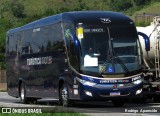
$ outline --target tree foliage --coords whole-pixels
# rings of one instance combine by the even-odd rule
[[[24,12],[24,5],[19,3],[15,3],[13,1],[11,4],[11,10],[14,16],[18,18],[24,18],[26,16]]]
[[[152,2],[160,2],[160,0],[1,0],[0,5],[0,50],[0,54],[4,54],[5,50],[5,43],[6,33],[9,29],[21,26],[28,23],[44,17],[64,12],[73,11],[95,10],[109,10],[127,13],[129,12],[130,14],[138,9],[138,10],[151,3]],[[0,66],[4,65],[3,66],[3,68],[5,68],[5,64],[0,62]],[[4,55],[0,55],[0,59],[4,59]],[[4,60],[1,61],[4,62]]]
[[[133,7],[133,5],[132,0],[111,0],[110,3],[111,5],[110,6],[112,10],[119,11],[124,11],[132,7]]]

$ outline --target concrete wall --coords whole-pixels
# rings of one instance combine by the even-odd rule
[[[0,70],[0,91],[6,91],[7,89],[6,76],[6,71],[4,70]]]
[[[6,70],[0,70],[0,83],[6,83]]]

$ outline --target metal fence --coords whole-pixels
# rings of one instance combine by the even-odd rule
[[[148,13],[145,13],[141,14],[136,14],[134,18],[134,21],[137,22],[150,22],[154,20],[152,19],[156,16],[160,16],[160,14]]]

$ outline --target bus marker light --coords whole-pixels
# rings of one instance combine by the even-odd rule
[[[74,89],[74,95],[78,95],[78,90],[76,89]]]

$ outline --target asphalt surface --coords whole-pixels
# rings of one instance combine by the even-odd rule
[[[141,116],[143,115],[148,116],[152,115],[155,116],[159,116],[160,114],[160,103],[154,103],[153,101],[149,100],[145,103],[140,103],[136,101],[132,102],[129,102],[124,105],[124,107],[114,107],[114,105],[109,101],[97,102],[99,101],[93,102],[85,102],[75,103],[78,104],[73,107],[66,108],[62,108],[64,107],[58,105],[58,101],[53,99],[42,99],[33,104],[23,104],[21,103],[19,98],[15,98],[10,96],[5,92],[0,92],[0,107],[2,108],[6,108],[23,109],[42,109],[41,113],[50,112],[61,112],[70,111],[83,113],[94,116],[98,116],[96,115],[102,116],[109,115],[107,116],[117,115],[121,116],[125,115],[131,116],[129,115],[136,116]],[[2,113],[2,109],[1,108],[1,111]],[[24,113],[22,112],[21,112],[19,113]]]

